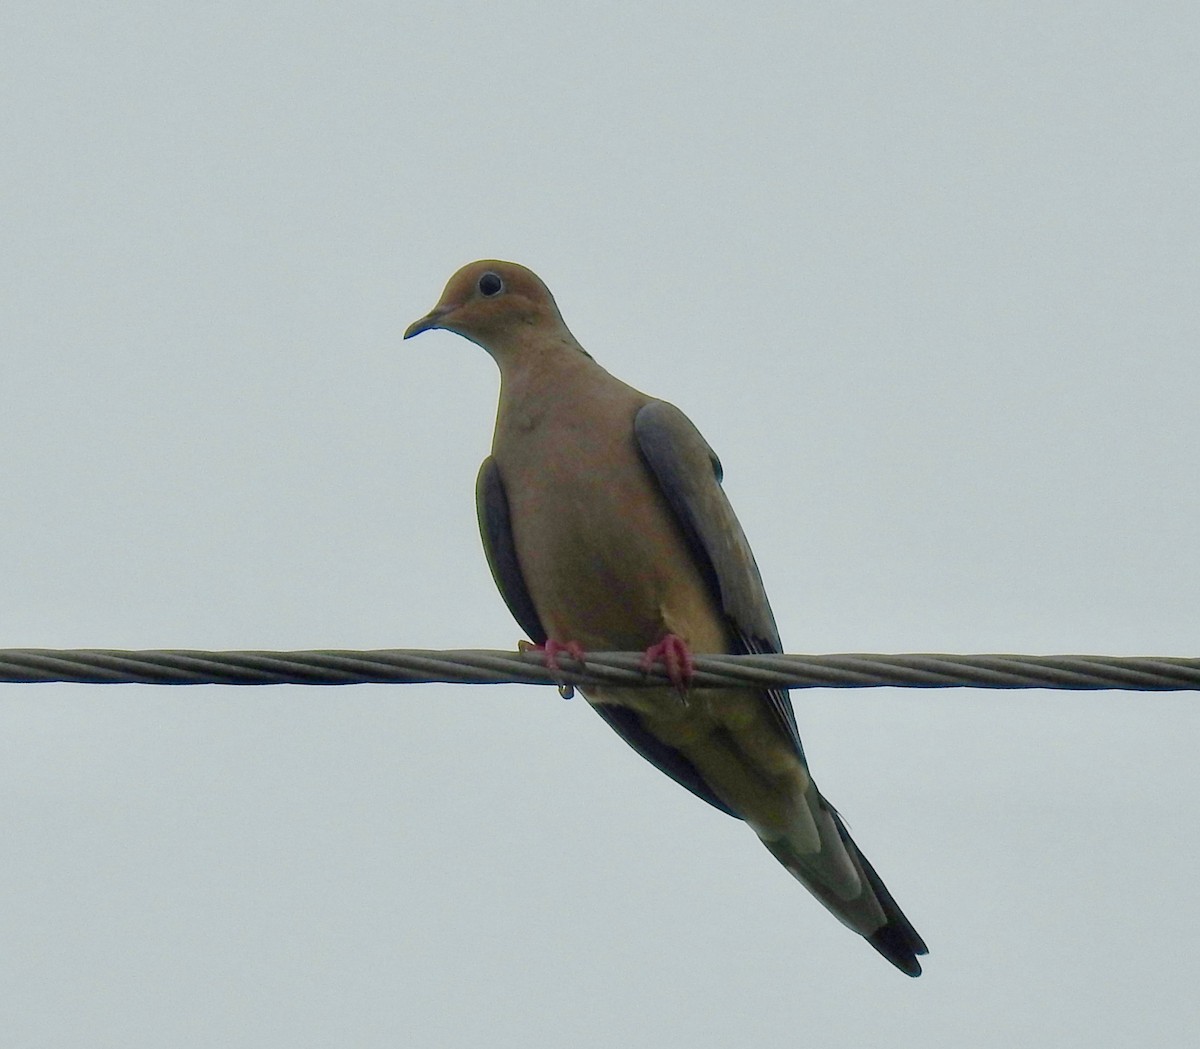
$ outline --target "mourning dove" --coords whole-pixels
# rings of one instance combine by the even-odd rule
[[[746,821],[782,865],[837,917],[904,973],[916,977],[927,949],[810,775],[787,690],[748,687],[686,690],[692,653],[777,653],[783,650],[755,560],[722,488],[720,461],[680,409],[635,390],[603,369],[571,336],[547,287],[532,271],[513,263],[488,260],[469,264],[453,275],[436,307],[406,329],[405,339],[431,329],[449,330],[482,346],[500,366],[501,388],[492,451],[478,474],[477,504],[484,547],[496,584],[516,620],[553,663],[560,651],[646,651],[648,661],[662,660],[677,688],[587,687],[586,700],[635,750],[715,808]]]

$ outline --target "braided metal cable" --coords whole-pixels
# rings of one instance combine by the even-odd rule
[[[576,685],[662,686],[668,681],[660,666],[643,673],[640,653],[589,653],[584,667],[562,655],[557,673],[545,667],[540,653],[475,650],[255,651],[0,649],[0,683],[43,682],[260,685],[273,684],[332,685],[375,683],[510,683]],[[1159,691],[1200,690],[1200,658],[1061,655],[832,654],[828,655],[696,655],[693,687],[744,686],[806,688],[902,687],[919,688],[965,687],[1003,689],[1040,688],[1079,690],[1119,689]]]

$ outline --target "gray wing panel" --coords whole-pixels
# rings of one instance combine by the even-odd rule
[[[532,641],[542,645],[548,639],[521,571],[512,534],[508,501],[499,469],[494,459],[490,456],[484,460],[477,478],[476,492],[477,514],[485,554],[496,585],[505,603],[516,620]]]
[[[641,408],[635,419],[635,433],[641,453],[685,535],[721,609],[726,616],[741,653],[780,653],[783,649],[762,580],[746,537],[720,484],[722,475],[719,460],[691,421],[681,411],[665,401],[652,401]],[[803,756],[794,713],[786,690],[774,689],[763,691],[778,722]]]

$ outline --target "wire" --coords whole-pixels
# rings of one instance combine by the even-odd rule
[[[642,653],[588,653],[584,667],[562,655],[557,673],[544,666],[541,654],[482,650],[254,651],[0,649],[0,683],[58,682],[99,683],[265,685],[269,684],[336,685],[374,683],[515,683],[572,686],[619,685],[625,687],[663,686],[668,681],[660,666],[645,674],[640,668]],[[1059,655],[833,654],[829,655],[696,655],[693,687],[750,686],[779,688],[956,687],[1006,689],[1039,688],[1078,690],[1116,689],[1157,691],[1200,690],[1200,658]]]

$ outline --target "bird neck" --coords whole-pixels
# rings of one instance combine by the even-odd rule
[[[543,340],[524,346],[517,354],[495,355],[501,371],[501,384],[497,418],[497,434],[531,433],[559,413],[569,415],[579,412],[585,401],[594,396],[597,391],[616,381],[567,334],[565,339]]]

